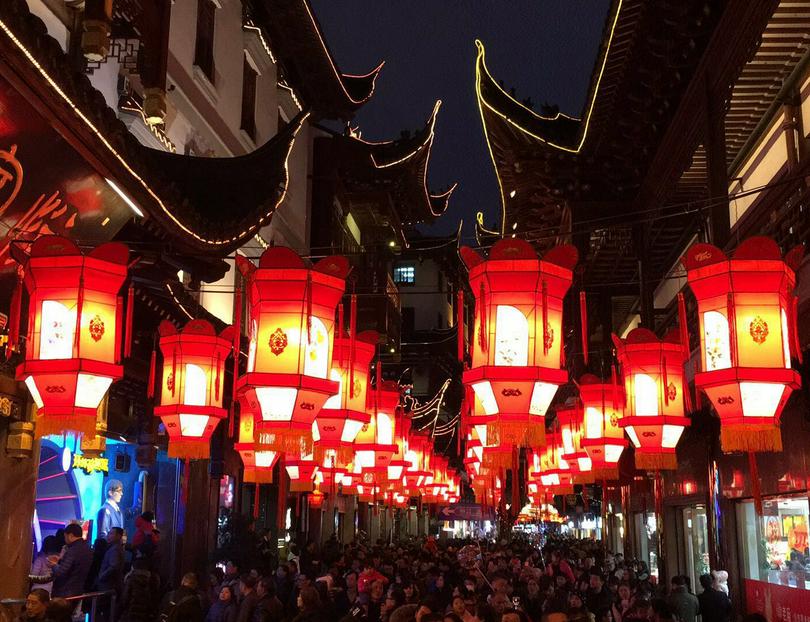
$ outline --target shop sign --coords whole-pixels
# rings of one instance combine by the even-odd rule
[[[73,454],[73,468],[83,470],[87,475],[95,472],[109,473],[108,458],[94,457],[88,457],[81,455]]]
[[[810,601],[807,597],[808,593],[806,589],[746,579],[745,583],[746,601],[746,610],[750,613],[762,613],[769,622],[810,622]]]

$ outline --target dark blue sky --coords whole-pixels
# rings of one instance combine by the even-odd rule
[[[362,108],[356,120],[367,140],[396,139],[402,129],[421,128],[436,99],[443,99],[429,171],[430,189],[437,191],[458,180],[459,184],[448,211],[431,230],[441,235],[456,229],[460,217],[465,219],[465,234],[469,234],[476,211],[484,211],[488,225],[496,223],[500,201],[495,173],[486,146],[475,96],[475,38],[481,39],[486,47],[488,67],[495,78],[503,80],[505,88],[514,86],[519,100],[531,97],[537,111],[543,102],[558,104],[563,112],[580,114],[597,54],[609,0],[310,0],[341,71],[348,73],[366,72],[385,59],[374,97]]]

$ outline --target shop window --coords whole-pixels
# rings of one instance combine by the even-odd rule
[[[394,279],[395,283],[400,284],[413,285],[415,282],[415,266],[412,264],[402,264],[394,267]]]
[[[212,84],[214,83],[214,44],[215,22],[216,6],[212,0],[198,0],[197,22],[194,59],[194,64],[199,67]]]
[[[810,519],[810,508],[807,497],[777,497],[763,500],[763,516],[757,516],[753,501],[741,502],[737,509],[744,574],[745,578],[802,589],[810,589],[810,551],[808,547],[808,523]]]

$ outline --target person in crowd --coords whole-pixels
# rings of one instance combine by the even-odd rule
[[[593,622],[593,618],[587,608],[582,595],[578,592],[571,592],[569,595],[567,615],[568,619],[568,622]]]
[[[235,622],[237,617],[238,609],[234,592],[231,586],[222,586],[219,592],[219,597],[210,607],[205,618],[205,622]]]
[[[151,511],[147,511],[135,518],[135,532],[133,536],[131,545],[136,555],[152,559],[155,557],[159,540],[159,532],[154,526],[154,515]]]
[[[698,596],[699,605],[701,617],[704,622],[729,622],[731,618],[731,602],[728,596],[723,592],[713,587],[713,577],[709,574],[700,575],[699,581],[703,590]]]
[[[688,591],[687,578],[682,575],[677,575],[672,578],[670,595],[667,597],[666,601],[669,607],[681,622],[695,622],[700,609],[698,598],[693,594]]]
[[[159,593],[160,586],[158,576],[151,571],[149,560],[142,558],[136,558],[133,562],[132,569],[125,578],[121,601],[119,606],[122,613],[121,622],[151,622],[157,613],[158,609],[157,605],[158,601],[156,597]]]
[[[98,575],[96,581],[95,588],[100,591],[105,591],[114,590],[119,599],[123,588],[125,558],[123,541],[124,533],[123,529],[118,527],[112,527],[108,533],[107,538],[107,545]]]
[[[63,598],[53,598],[47,603],[44,620],[47,622],[72,622],[72,618],[75,606]]]
[[[252,622],[259,601],[259,597],[256,592],[256,588],[257,580],[252,574],[243,574],[240,579],[239,584],[240,599],[237,622]]]
[[[297,599],[298,614],[293,618],[293,622],[321,622],[324,618],[323,606],[318,593],[314,587],[307,586],[301,589]]]
[[[586,599],[587,610],[595,612],[610,608],[613,602],[613,595],[606,586],[602,575],[597,572],[591,572],[589,578],[589,586]],[[592,560],[592,558],[586,558],[586,560]]]
[[[45,536],[42,542],[42,549],[33,561],[30,573],[32,577],[50,576],[50,567],[49,558],[57,558],[61,550],[61,548],[55,535]],[[52,589],[52,580],[45,583],[37,584],[39,588],[43,589],[50,594]]]
[[[120,506],[123,496],[124,491],[122,481],[115,479],[110,479],[106,485],[106,500],[99,511],[97,519],[98,531],[98,537],[105,540],[111,528],[116,527],[124,529],[124,516]]]
[[[93,559],[93,552],[83,538],[83,533],[80,525],[72,523],[65,527],[65,546],[59,556],[53,556],[48,559],[50,570],[48,574],[44,576],[32,577],[32,583],[42,583],[53,582],[51,596],[65,598],[82,594],[84,590],[85,582],[90,571]]]
[[[238,593],[240,574],[238,565],[230,560],[226,562],[225,569],[225,573],[221,585],[227,585],[233,587],[234,593]]]
[[[166,622],[203,622],[203,612],[200,597],[198,591],[198,580],[195,573],[186,573],[182,578],[180,587],[166,595],[161,611],[161,616],[166,618]]]
[[[25,606],[18,619],[19,622],[43,622],[45,618],[47,606],[50,600],[50,595],[48,591],[42,588],[35,588],[31,590],[26,599]]]
[[[256,588],[256,592],[258,599],[254,616],[254,622],[274,622],[283,618],[284,610],[283,605],[276,595],[275,590],[275,581],[270,577],[262,577],[257,583]]]

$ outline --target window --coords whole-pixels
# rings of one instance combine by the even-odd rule
[[[241,114],[241,121],[240,128],[247,133],[255,142],[256,136],[255,109],[256,103],[256,94],[258,73],[246,56],[243,59],[243,78],[242,91]]]
[[[395,267],[394,270],[394,281],[398,284],[415,284],[415,266],[412,264],[403,264]]]
[[[200,68],[212,84],[214,83],[214,39],[216,6],[212,0],[198,0],[197,23],[195,47],[194,64]]]

